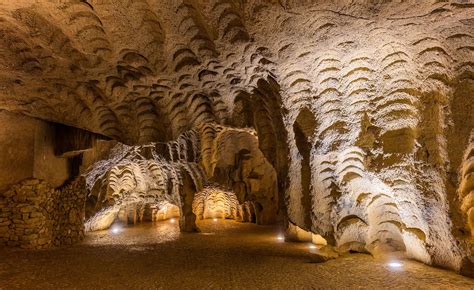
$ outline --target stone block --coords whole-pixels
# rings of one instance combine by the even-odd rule
[[[19,241],[15,240],[11,240],[7,242],[7,246],[11,247],[15,247],[20,245]]]
[[[36,241],[38,245],[45,245],[50,243],[51,241],[51,239],[49,238],[41,237],[43,238],[38,238]]]
[[[29,218],[24,220],[26,224],[31,225],[37,225],[41,224],[42,221],[43,223],[43,219],[39,218],[35,217],[37,218]]]
[[[21,239],[25,241],[30,241],[38,239],[38,234],[31,234],[29,235],[24,235]]]
[[[0,228],[3,227],[7,227],[12,223],[8,220],[2,220],[4,221],[0,222]]]
[[[32,206],[25,206],[21,208],[20,207],[20,212],[23,213],[30,213],[36,211],[36,209]]]

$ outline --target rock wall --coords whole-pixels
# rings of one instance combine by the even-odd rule
[[[461,208],[462,212],[466,215],[466,229],[470,230],[472,239],[474,236],[474,129],[471,134],[470,139],[469,145],[466,150],[464,155],[464,159],[460,171],[460,178],[461,180],[459,190],[459,197],[461,201]]]
[[[55,187],[60,186],[69,178],[69,166],[67,158],[59,158],[54,155],[54,128],[50,123],[29,117],[4,111],[0,111],[0,191],[6,190],[8,187],[28,178],[33,178],[45,180]]]
[[[90,193],[87,198],[86,217],[87,217],[86,230],[90,231],[107,229],[115,222],[133,224],[144,219],[153,220],[161,219],[157,216],[169,217],[172,213],[153,213],[153,208],[159,211],[165,208],[167,204],[178,206],[181,213],[180,223],[186,219],[191,220],[181,227],[191,231],[195,229],[192,207],[193,195],[200,190],[206,182],[206,176],[200,165],[199,137],[196,130],[191,130],[179,136],[176,141],[165,143],[150,143],[145,145],[129,146],[121,143],[111,144],[99,143],[99,148],[93,148],[91,152],[85,152],[86,163],[92,165],[88,168],[84,168],[84,173]]]
[[[150,209],[161,210],[164,203],[179,206],[182,221],[187,214],[189,220],[194,220],[197,213],[201,217],[208,214],[192,208],[191,204],[202,197],[200,191],[209,180],[224,187],[220,192],[225,195],[212,195],[210,202],[217,202],[219,196],[225,199],[236,198],[233,214],[218,214],[241,220],[251,221],[260,224],[270,224],[281,218],[283,213],[279,211],[279,200],[276,171],[267,160],[260,149],[255,130],[249,129],[237,129],[210,123],[184,133],[175,141],[164,143],[151,143],[142,145],[130,146],[117,142],[97,143],[98,147],[84,153],[85,163],[91,166],[83,170],[90,192],[87,199],[86,218],[86,230],[90,231],[107,229],[115,222],[133,224],[147,216]]]
[[[224,187],[213,184],[208,186],[196,194],[193,203],[193,211],[198,219],[212,219],[216,218],[225,219],[233,219],[240,222],[262,223],[262,212],[261,204],[251,201],[247,201],[239,202],[235,192],[229,191]]]
[[[13,186],[8,190],[0,194],[0,245],[15,246],[27,249],[40,249],[55,246],[71,245],[80,241],[84,235],[84,220],[85,186],[81,179],[61,188],[56,189],[46,182],[35,179],[30,179]]]
[[[251,129],[239,129],[220,126],[213,124],[208,124],[201,127],[201,152],[202,158],[201,163],[210,179],[228,188],[235,193],[240,204],[242,204],[247,201],[252,203],[255,210],[257,224],[271,224],[282,218],[282,212],[279,206],[278,184],[277,174],[275,169],[265,156],[259,147],[259,140],[255,131]]]
[[[242,220],[242,205],[240,205],[235,194],[234,193],[214,185],[215,186],[208,186],[196,194],[193,203],[193,211],[199,219],[209,219],[214,218],[229,219]]]

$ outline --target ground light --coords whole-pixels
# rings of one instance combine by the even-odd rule
[[[284,241],[284,236],[282,235],[278,235],[277,238],[277,240],[282,241]]]
[[[175,219],[173,218],[172,218],[168,221],[171,223],[175,223]]]
[[[214,218],[213,221],[216,222],[219,220],[216,218]]]
[[[387,263],[387,266],[392,270],[401,270],[403,266],[403,264],[399,261],[392,260]]]
[[[118,225],[113,225],[111,228],[111,230],[113,234],[117,234],[121,232],[122,228]]]

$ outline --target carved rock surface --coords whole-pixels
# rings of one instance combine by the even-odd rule
[[[95,162],[85,174],[91,193],[88,198],[92,214],[111,207],[119,216],[121,203],[136,204],[135,208],[145,208],[148,198],[155,203],[167,201],[180,207],[182,227],[194,230],[193,197],[210,180],[234,192],[239,202],[248,212],[246,219],[267,223],[282,219],[304,231],[320,236],[330,244],[342,250],[367,251],[375,255],[401,253],[426,263],[462,271],[471,262],[474,233],[473,182],[474,77],[474,4],[468,0],[389,1],[369,0],[314,1],[300,0],[236,0],[42,1],[17,0],[0,2],[0,109],[19,113],[84,129],[119,141],[109,156]]]

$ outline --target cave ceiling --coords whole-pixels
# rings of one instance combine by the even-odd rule
[[[474,44],[473,31],[474,20],[471,1],[463,1],[368,1],[238,0],[204,0],[170,1],[147,0],[125,1],[90,0],[86,1],[0,1],[0,109],[11,111],[88,130],[131,144],[172,140],[183,132],[200,124],[211,122],[234,125],[235,99],[243,95],[267,94],[265,86],[259,85],[263,80],[280,91],[285,118],[294,120],[301,108],[308,107],[321,114],[328,114],[344,123],[358,122],[361,114],[375,114],[375,123],[388,124],[388,130],[411,126],[417,99],[424,92],[443,92],[452,90],[456,83],[472,74]],[[389,123],[399,114],[405,115],[405,125]],[[320,133],[334,124],[329,121],[320,128]],[[394,108],[390,102],[401,99]],[[246,106],[239,111],[252,110]]]

